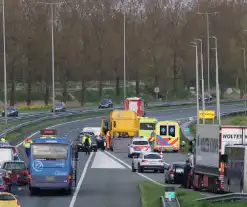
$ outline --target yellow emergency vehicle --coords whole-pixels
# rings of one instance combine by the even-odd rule
[[[154,151],[158,152],[163,151],[163,152],[168,151],[173,151],[178,152],[180,148],[180,127],[178,123],[174,121],[158,121],[155,127],[155,139],[153,147],[154,147]]]
[[[154,136],[154,134],[155,126],[158,121],[156,118],[148,117],[139,117],[139,121],[140,127],[139,132],[139,136],[142,136],[146,138],[147,139],[148,139]]]
[[[106,140],[106,142],[110,142],[110,145],[113,145],[112,140],[113,137],[115,137],[115,141],[117,140],[116,136],[117,137],[125,136],[130,137],[138,136],[139,130],[139,121],[136,112],[129,110],[114,110],[110,112],[110,116],[106,118],[103,119],[101,123],[101,134],[107,135],[106,134],[107,131],[110,130],[111,138]]]

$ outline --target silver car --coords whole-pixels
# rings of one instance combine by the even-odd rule
[[[162,159],[162,158],[159,153],[151,152],[142,152],[138,155],[135,155],[132,161],[132,172],[136,172],[137,169],[140,174],[146,170],[153,170],[154,172],[158,172],[164,173],[164,162]]]

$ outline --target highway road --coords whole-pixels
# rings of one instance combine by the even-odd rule
[[[159,173],[145,173],[141,174],[131,172],[130,166],[131,164],[131,159],[127,157],[127,146],[125,147],[126,151],[121,153],[107,152],[102,152],[92,153],[90,157],[89,157],[82,153],[80,153],[78,166],[79,172],[78,184],[73,196],[67,196],[60,193],[44,193],[38,196],[30,197],[28,189],[22,189],[18,194],[22,206],[29,207],[42,207],[44,206],[49,207],[53,206],[64,207],[80,207],[84,204],[88,207],[96,207],[100,206],[105,207],[124,207],[126,206],[137,207],[141,206],[138,184],[140,181],[147,180],[151,180],[162,185],[164,184],[164,175]],[[196,110],[192,108],[178,108],[159,111],[148,111],[146,116],[154,116],[161,120],[180,120],[182,124],[187,121],[189,117],[196,115]],[[93,118],[85,120],[75,121],[71,123],[67,123],[61,124],[55,127],[58,130],[59,136],[67,136],[73,139],[75,139],[79,130],[86,126],[96,127],[100,125],[100,118]],[[167,163],[175,161],[184,161],[187,157],[186,155],[179,153],[166,153],[164,156]],[[221,109],[222,113],[234,110],[244,109],[243,105],[235,104],[237,105],[222,105]],[[26,160],[22,146],[23,145],[17,145],[23,159]],[[214,106],[210,106],[209,109],[214,109]],[[37,134],[32,137],[36,137],[39,135]],[[16,145],[19,143],[11,143]]]

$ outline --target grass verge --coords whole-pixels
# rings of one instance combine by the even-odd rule
[[[43,128],[53,125],[66,122],[88,118],[101,116],[105,115],[110,112],[98,112],[96,113],[89,113],[76,116],[62,117],[48,120],[37,123],[31,124],[27,126],[22,127],[12,132],[9,133],[8,132],[6,137],[10,140],[12,141],[16,139],[18,137],[28,132],[32,132],[37,131]]]
[[[178,188],[176,190],[176,195],[179,201],[181,207],[234,207],[242,207],[246,206],[247,202],[247,201],[230,203],[217,203],[213,204],[208,202],[196,201],[196,199],[202,198],[206,196],[207,195],[199,192],[191,191],[190,191]],[[164,196],[164,187],[158,185],[148,181],[144,181],[139,184],[139,186],[141,194],[141,199],[142,207],[162,207],[161,203],[160,196]]]

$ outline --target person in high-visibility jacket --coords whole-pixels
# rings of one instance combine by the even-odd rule
[[[23,146],[24,146],[27,157],[29,157],[30,153],[30,148],[32,141],[30,138],[26,138],[24,142],[23,141]]]
[[[109,150],[111,146],[111,133],[109,129],[106,134],[106,148]]]
[[[2,142],[7,142],[7,139],[4,137],[3,136],[0,140]]]

